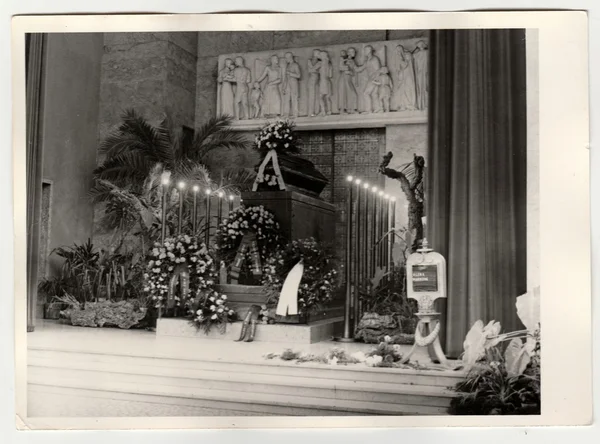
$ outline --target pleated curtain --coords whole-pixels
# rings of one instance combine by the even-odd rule
[[[448,357],[458,357],[463,350],[463,341],[471,325],[480,319],[486,322],[493,320],[501,321],[504,331],[520,328],[515,308],[516,297],[526,291],[526,113],[525,30],[504,30],[446,30],[432,31],[430,40],[429,135],[427,191],[428,236],[431,246],[446,257],[448,277],[448,297],[441,307],[445,322],[442,340]]]

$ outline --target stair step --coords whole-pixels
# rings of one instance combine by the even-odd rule
[[[465,376],[460,372],[440,371],[422,371],[398,369],[376,368],[370,368],[357,365],[340,366],[331,366],[313,363],[298,364],[277,360],[267,360],[255,362],[231,362],[224,360],[213,360],[201,359],[201,354],[185,359],[155,356],[139,356],[73,351],[44,348],[29,348],[28,363],[36,362],[40,365],[53,366],[57,363],[86,364],[97,363],[110,366],[114,369],[131,365],[140,366],[146,366],[153,369],[175,369],[179,372],[188,370],[197,371],[210,371],[220,373],[224,372],[230,375],[273,375],[291,377],[300,377],[314,379],[331,380],[338,383],[345,381],[362,381],[368,383],[383,383],[399,385],[431,386],[444,388],[452,387]]]
[[[239,403],[191,398],[184,398],[120,392],[109,392],[76,388],[43,386],[29,383],[27,393],[31,395],[28,404],[29,416],[44,417],[58,416],[69,417],[112,417],[116,416],[139,417],[143,416],[154,417],[177,417],[192,416],[196,417],[229,416],[361,416],[360,412],[339,411],[288,406],[260,404]]]
[[[77,377],[81,375],[98,380],[112,379],[134,383],[140,382],[187,387],[202,387],[207,389],[249,391],[264,393],[324,398],[335,398],[362,401],[366,401],[447,407],[453,395],[449,390],[437,387],[381,383],[366,381],[337,381],[330,379],[320,379],[305,377],[292,377],[288,376],[233,373],[218,371],[152,367],[136,365],[120,366],[116,367],[112,364],[100,363],[59,363],[49,364],[43,360],[29,360],[29,375],[44,374],[51,380],[56,376],[67,374]]]
[[[327,410],[334,412],[355,412],[363,414],[384,415],[438,415],[447,413],[445,407],[414,405],[391,403],[322,398],[267,393],[247,392],[235,390],[219,390],[197,387],[179,386],[140,381],[123,381],[114,377],[92,378],[85,374],[77,375],[73,373],[54,374],[52,369],[29,370],[28,381],[31,386],[48,386],[74,389],[93,390],[101,392],[114,392],[183,399],[192,399],[223,403],[235,404],[236,409],[249,410],[261,409],[265,406],[293,407],[317,411]]]

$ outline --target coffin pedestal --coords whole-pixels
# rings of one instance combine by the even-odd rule
[[[312,237],[321,242],[333,242],[335,238],[335,206],[318,198],[294,191],[259,191],[242,193],[243,205],[250,206],[262,205],[268,210],[274,214],[281,227],[282,233],[288,240],[296,240]]]

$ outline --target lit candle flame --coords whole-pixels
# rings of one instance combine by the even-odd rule
[[[185,187],[185,183],[182,181],[178,183],[178,188],[180,189],[184,189]]]
[[[199,190],[199,186],[198,185],[194,185],[193,187],[193,191],[196,192],[200,191]]]
[[[347,180],[348,182],[352,182],[353,180],[353,176],[349,175],[348,177],[347,175]]]

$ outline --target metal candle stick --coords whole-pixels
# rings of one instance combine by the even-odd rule
[[[208,189],[205,192],[206,196],[205,217],[205,243],[206,247],[208,247],[210,239],[210,235],[211,203],[211,191],[212,190]]]
[[[368,290],[368,283],[370,266],[369,261],[369,233],[368,229],[369,225],[369,206],[371,198],[370,186],[367,182],[363,186],[365,198],[365,207],[363,215],[363,221],[362,250],[361,254],[362,262],[362,285],[365,292]]]
[[[193,188],[194,193],[193,198],[192,222],[192,226],[193,234],[195,237],[197,230],[197,197],[199,189],[199,185],[194,185]]]
[[[391,208],[390,209],[391,216],[390,227],[391,230],[394,230],[393,233],[391,233],[389,241],[388,261],[390,269],[393,269],[393,248],[395,243],[395,226],[396,204],[396,198],[391,196],[390,201]],[[390,276],[392,280],[392,285],[394,284],[393,279],[393,273],[391,273]]]
[[[234,197],[235,196],[231,195],[229,197],[229,206],[228,208],[230,214],[233,211],[234,207]]]
[[[180,182],[178,183],[179,195],[179,202],[178,223],[178,234],[181,234],[182,228],[183,213],[184,203],[184,194],[185,184],[184,182]]]
[[[166,227],[167,223],[166,219],[167,209],[167,201],[168,193],[169,179],[163,179],[162,183],[163,187],[162,200],[162,216],[161,237],[161,241],[163,245],[166,235]]]
[[[344,332],[341,341],[349,342],[353,341],[353,333],[350,322],[351,315],[352,289],[351,283],[352,245],[352,229],[353,185],[353,177],[348,175],[347,180],[346,214],[346,236],[345,269],[345,301],[344,324]]]
[[[391,238],[391,234],[389,234],[390,227],[389,218],[389,211],[390,197],[387,193],[384,196],[384,215],[383,219],[384,225],[384,234],[388,235],[382,242],[383,256],[384,268],[387,274],[390,270],[389,251],[389,239]]]
[[[354,255],[354,274],[353,297],[353,310],[354,328],[358,323],[359,310],[358,308],[360,296],[359,294],[360,286],[360,282],[362,270],[361,265],[361,253],[362,249],[361,245],[362,239],[361,200],[361,185],[362,181],[359,179],[355,179],[356,189],[356,209],[355,213],[356,229]]]
[[[382,241],[382,237],[383,237],[385,233],[384,216],[384,205],[385,207],[384,192],[380,190],[378,194],[379,198],[378,221],[379,225],[378,232],[379,233],[378,238],[379,243],[378,246],[378,263],[380,268],[385,268],[384,259],[384,249],[383,247],[385,242]]]
[[[223,192],[219,192],[218,194],[217,211],[217,230],[221,229],[220,228],[222,218],[223,196]]]
[[[377,218],[377,200],[378,202],[377,193],[378,189],[375,185],[373,188],[372,186],[373,198],[371,212],[371,241],[370,260],[371,268],[370,273],[372,278],[376,270],[377,264],[377,249],[376,245],[377,241],[377,231],[378,227]]]

